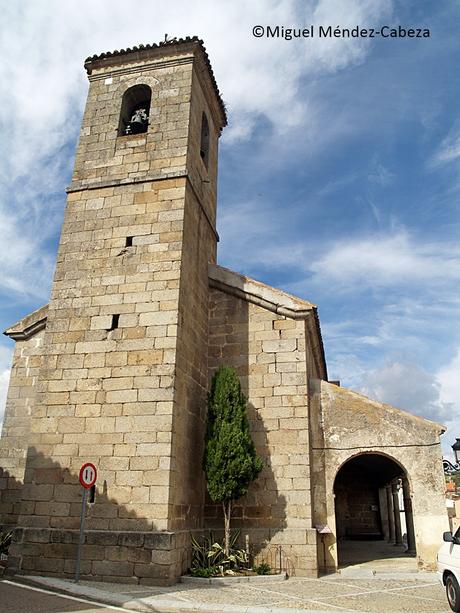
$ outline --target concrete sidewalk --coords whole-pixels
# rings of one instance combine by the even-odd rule
[[[82,581],[77,585],[73,581],[54,578],[25,576],[15,577],[12,581],[25,582],[46,589],[61,592],[134,611],[164,613],[307,613],[324,613],[329,611],[380,613],[450,613],[443,588],[434,573],[384,573],[369,577],[350,576],[337,574],[318,579],[298,578],[294,577],[284,581],[265,576],[262,581],[220,585],[193,582],[180,583],[168,588]]]

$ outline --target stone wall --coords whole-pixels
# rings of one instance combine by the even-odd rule
[[[189,528],[203,527],[204,484],[201,463],[203,448],[207,392],[208,301],[208,261],[215,257],[215,236],[203,214],[193,191],[190,187],[187,191],[184,224],[184,235],[183,252],[188,255],[182,259],[181,266],[179,313],[177,348],[175,368],[175,407],[171,432],[172,436],[171,465],[169,529]]]
[[[352,538],[379,537],[383,534],[379,511],[379,491],[374,479],[361,471],[351,471],[340,481],[340,487],[335,486],[336,535],[338,539],[345,537]]]
[[[243,535],[248,534],[256,549],[261,549],[270,544],[280,544],[292,562],[298,575],[316,575],[316,532],[312,530],[309,463],[309,436],[307,394],[306,318],[292,319],[215,287],[210,294],[210,325],[209,356],[210,378],[220,364],[234,367],[241,381],[243,390],[248,399],[248,417],[257,452],[263,458],[264,467],[256,482],[252,484],[248,493],[235,506],[233,526],[242,528]],[[222,527],[221,511],[208,500],[206,511],[206,527]]]
[[[184,209],[182,255],[180,270],[180,288],[175,371],[175,409],[172,426],[172,451],[171,460],[169,529],[203,528],[204,481],[201,466],[204,432],[207,390],[208,306],[208,262],[215,262],[217,235],[215,228],[216,207],[217,149],[220,125],[214,114],[213,99],[199,70],[195,70],[193,74],[190,108],[187,161],[187,183]],[[200,155],[201,123],[203,111],[209,117],[210,145],[208,166],[206,167]]]
[[[82,549],[81,574],[88,580],[114,582],[118,581],[151,585],[169,585],[175,582],[184,565],[182,557],[186,555],[189,538],[189,533],[157,532],[103,532],[90,530],[86,532],[85,544]],[[78,531],[20,528],[15,533],[10,555],[8,574],[20,570],[14,566],[20,559],[13,557],[16,549],[22,552],[21,573],[73,578],[75,573],[75,564],[79,535]]]
[[[112,496],[142,518],[148,518],[156,529],[167,529],[169,468],[174,392],[173,382],[177,328],[183,208],[185,193],[185,179],[173,179],[162,181],[69,194],[46,328],[45,367],[40,371],[36,410],[32,418],[32,443],[36,450],[76,474],[84,461],[95,461],[99,471],[99,478]],[[55,499],[61,490],[58,475],[49,477],[54,486],[48,497],[51,527],[75,529],[79,513],[57,515],[53,510]],[[116,508],[100,508],[96,529],[137,529],[137,518],[119,517]],[[21,525],[43,525],[44,518],[38,520],[32,509]],[[113,314],[119,315],[118,327],[111,331]],[[125,247],[126,236],[133,236],[133,247]],[[29,456],[29,469],[41,467]],[[31,469],[30,478],[35,484],[37,480]]]
[[[40,329],[34,336],[21,340],[17,340],[14,351],[5,414],[0,442],[0,526],[6,524],[15,525],[20,511],[20,504],[30,432],[31,417],[34,411],[37,379],[42,357],[42,350],[44,335],[44,329]]]
[[[216,211],[218,160],[218,141],[222,125],[216,107],[213,103],[214,98],[210,88],[210,84],[203,77],[203,72],[198,69],[192,72],[192,93],[190,103],[189,130],[188,138],[189,146],[187,158],[187,167],[188,177],[200,207],[211,228],[215,230],[216,222]],[[208,163],[206,167],[200,153],[202,119],[203,113],[207,116],[209,128],[209,146]],[[208,261],[215,262],[215,252],[214,257],[210,257]]]

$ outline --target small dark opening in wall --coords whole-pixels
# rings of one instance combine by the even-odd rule
[[[201,136],[200,147],[200,156],[206,168],[208,168],[209,152],[209,124],[206,116],[204,112],[202,114]]]
[[[111,328],[110,326],[109,331],[111,331],[117,328],[118,328],[119,323],[119,319],[120,315],[118,314],[113,314],[112,317]]]
[[[127,236],[126,239],[126,244],[125,246],[129,247],[133,245],[133,236]]]

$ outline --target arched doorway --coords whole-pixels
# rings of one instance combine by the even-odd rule
[[[374,453],[364,453],[353,457],[344,463],[337,473],[334,484],[337,548],[339,567],[390,558],[411,557],[415,556],[415,542],[409,481],[406,472],[396,461],[385,455]]]

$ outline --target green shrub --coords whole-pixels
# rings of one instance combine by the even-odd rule
[[[259,575],[267,575],[271,573],[271,566],[264,562],[259,565],[253,567],[254,572],[255,572]]]
[[[207,424],[203,462],[203,467],[206,477],[208,491],[212,501],[222,503],[224,518],[224,548],[226,556],[230,556],[230,522],[233,502],[246,494],[250,485],[257,477],[263,466],[261,459],[257,456],[250,432],[246,411],[246,399],[242,392],[239,380],[233,368],[221,366],[213,378],[208,400]]]

